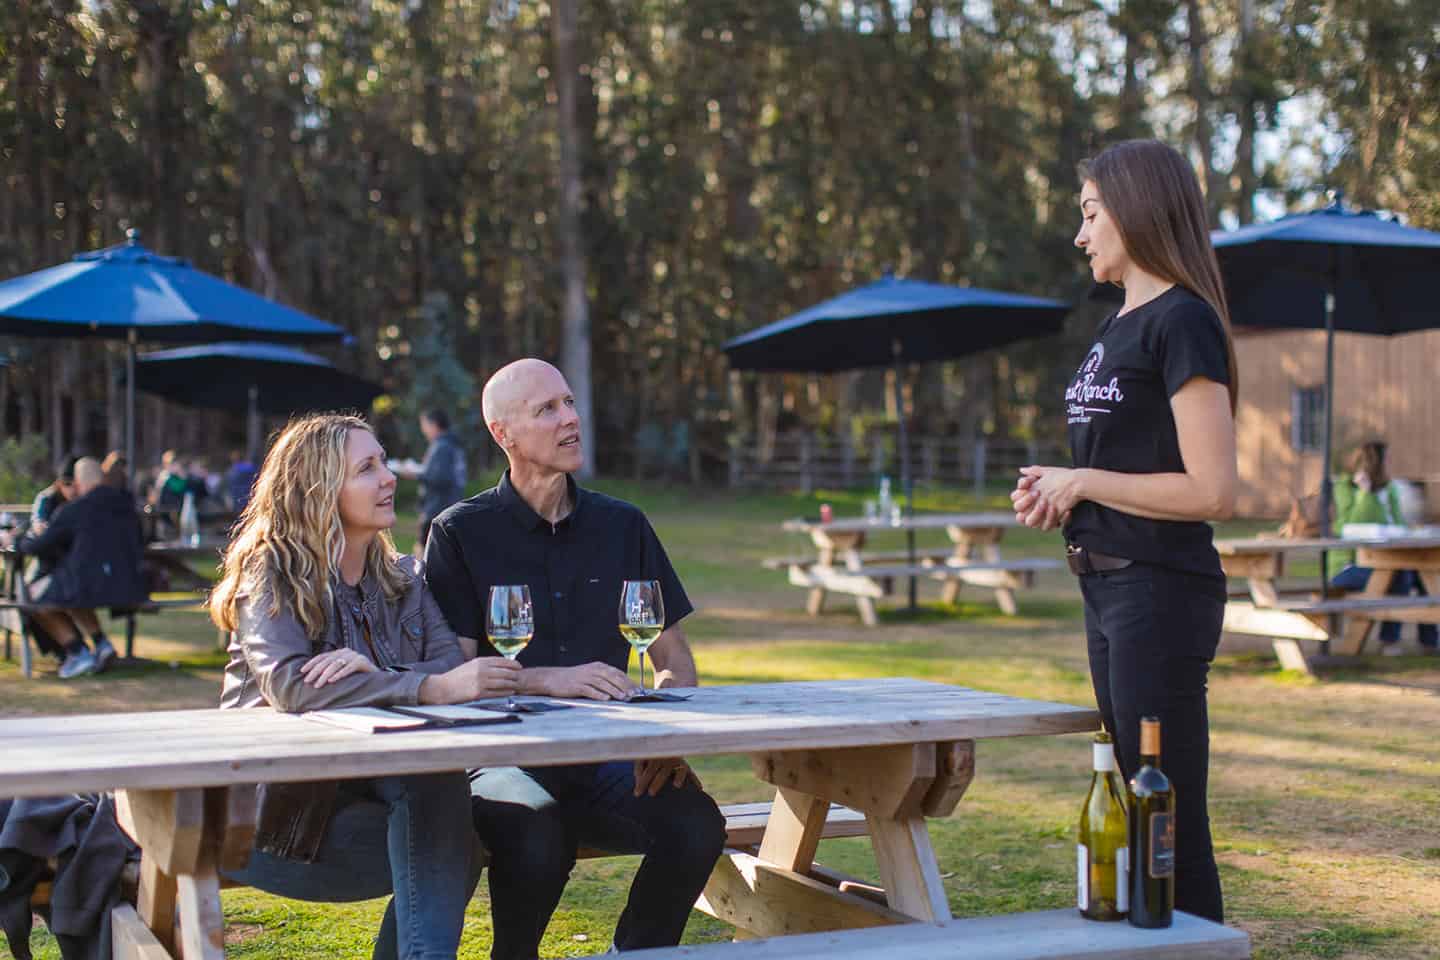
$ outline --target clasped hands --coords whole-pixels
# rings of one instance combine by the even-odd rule
[[[533,692],[546,696],[604,700],[626,700],[638,690],[626,673],[608,664],[598,661],[574,667],[534,668],[528,672],[534,677],[526,683],[535,688]],[[635,796],[656,796],[667,784],[677,788],[689,781],[701,789],[701,781],[683,758],[677,757],[640,759],[634,764]]]
[[[1021,468],[1015,488],[1010,495],[1017,522],[1028,527],[1044,530],[1054,529],[1066,523],[1074,506],[1084,499],[1080,490],[1081,472],[1075,469],[1032,465]]]

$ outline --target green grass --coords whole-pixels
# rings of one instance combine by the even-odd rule
[[[1440,663],[1415,657],[1367,661],[1319,680],[1280,673],[1263,645],[1227,643],[1211,674],[1212,764],[1211,809],[1229,920],[1252,934],[1258,958],[1437,958],[1440,939],[1440,788]],[[778,532],[782,519],[815,513],[827,501],[840,516],[856,514],[869,491],[823,491],[809,497],[656,487],[606,480],[596,487],[645,507],[699,609],[685,624],[707,684],[850,677],[911,676],[1059,702],[1092,704],[1079,601],[1073,579],[1058,572],[1040,576],[1036,589],[1020,594],[1020,616],[1000,616],[983,591],[967,589],[956,606],[940,604],[935,586],[923,585],[921,611],[911,616],[891,597],[877,629],[862,628],[850,602],[836,597],[818,619],[804,615],[802,592],[758,564],[761,557],[808,550],[806,538]],[[953,816],[930,826],[952,910],[962,916],[1069,906],[1073,901],[1073,823],[1089,777],[1086,738],[1071,736],[980,742],[975,781]],[[0,712],[47,713],[199,706],[215,703],[224,656],[202,614],[170,611],[142,619],[139,653],[150,659],[101,676],[60,684],[48,662],[39,678],[25,683],[14,664],[0,662]],[[231,957],[363,957],[379,921],[383,902],[341,906],[304,904],[241,889],[223,895]],[[541,950],[546,957],[591,955],[605,951],[637,861],[615,857],[578,866]],[[714,757],[695,764],[710,791],[723,802],[769,798],[744,757]],[[859,877],[878,876],[865,840],[822,843],[820,862]],[[484,883],[470,908],[461,956],[483,958],[489,950],[489,904]],[[918,505],[933,510],[1004,509],[1003,490],[978,501],[961,491],[926,491]],[[1013,555],[1058,556],[1057,534],[1014,530],[1003,546]],[[694,913],[686,942],[729,939],[729,927]],[[1248,535],[1270,524],[1226,524],[1223,535]],[[59,957],[53,940],[36,936],[37,957]],[[401,548],[408,548],[414,524],[406,516],[396,528]],[[899,547],[902,537],[877,535],[876,548]],[[921,538],[922,545],[945,545],[943,533]]]

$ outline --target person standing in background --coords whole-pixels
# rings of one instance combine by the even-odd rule
[[[429,444],[417,475],[420,485],[419,513],[416,546],[416,555],[423,555],[432,521],[446,508],[463,498],[466,479],[466,465],[464,451],[451,431],[449,418],[445,411],[435,408],[426,411],[419,416],[419,427]]]

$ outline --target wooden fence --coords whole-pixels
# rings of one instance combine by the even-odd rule
[[[731,487],[759,486],[798,490],[806,494],[818,488],[853,488],[873,484],[880,475],[889,475],[898,496],[900,480],[897,438],[892,434],[873,433],[865,439],[822,437],[805,431],[777,435],[766,450],[752,436],[731,441],[728,479]],[[1032,463],[1069,464],[1069,452],[1049,445],[982,438],[976,441],[952,437],[919,436],[909,438],[911,468],[917,486],[970,486],[979,496],[988,485],[1011,485],[1019,468]]]

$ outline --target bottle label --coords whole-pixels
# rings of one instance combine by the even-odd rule
[[[1173,814],[1166,812],[1157,812],[1150,815],[1150,855],[1148,859],[1147,870],[1150,878],[1157,879],[1172,877],[1174,870],[1174,833]]]
[[[1083,844],[1077,844],[1077,900],[1079,910],[1084,911],[1089,908],[1089,857],[1087,847]]]
[[[1098,771],[1113,771],[1117,770],[1114,752],[1114,745],[1110,743],[1094,743],[1092,747],[1093,751],[1093,770]]]
[[[1116,855],[1116,907],[1118,912],[1125,913],[1129,911],[1129,890],[1130,856],[1128,847],[1120,847]]]

